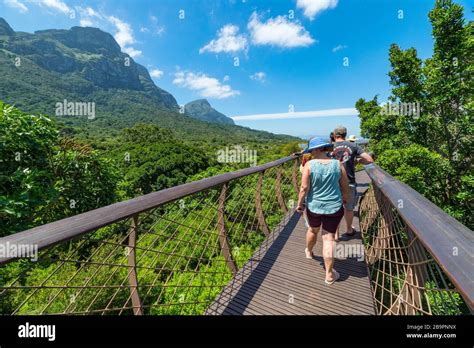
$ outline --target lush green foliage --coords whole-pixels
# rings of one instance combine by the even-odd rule
[[[433,27],[434,46],[433,57],[425,60],[418,58],[416,49],[412,48],[403,51],[397,44],[392,44],[389,51],[389,58],[392,68],[389,73],[392,94],[389,98],[389,103],[420,103],[420,113],[382,112],[388,110],[379,106],[377,96],[370,100],[361,99],[355,104],[360,114],[362,135],[369,138],[371,150],[376,153],[378,164],[399,180],[403,181],[470,228],[474,228],[474,220],[472,216],[472,207],[474,191],[474,177],[472,171],[472,155],[474,128],[472,117],[474,109],[473,99],[474,93],[473,75],[474,41],[472,34],[474,27],[473,22],[465,23],[463,16],[463,8],[449,0],[437,0],[433,10],[428,14]],[[468,310],[460,295],[454,291],[439,290],[436,283],[449,283],[448,278],[428,281],[424,284],[427,290],[424,300],[435,314],[466,314]],[[400,291],[406,275],[397,271],[397,279],[392,279],[391,286],[395,286],[394,293]],[[391,303],[389,295],[385,292],[382,301]],[[371,238],[366,238],[365,243],[372,244]],[[381,280],[375,279],[382,288]]]
[[[433,28],[434,45],[433,56],[425,61],[417,57],[417,51],[413,48],[403,50],[395,44],[390,47],[389,58],[392,69],[389,74],[392,91],[389,101],[393,103],[420,103],[421,114],[383,113],[376,97],[372,100],[360,99],[356,104],[360,117],[363,136],[369,137],[372,150],[376,152],[380,164],[398,179],[406,182],[470,228],[474,227],[472,212],[473,193],[472,152],[474,137],[474,124],[473,120],[474,106],[473,98],[474,94],[474,40],[471,33],[474,27],[472,22],[466,23],[463,17],[463,8],[450,0],[444,1],[437,0],[434,9],[428,14]]]
[[[219,189],[213,189],[184,199],[177,203],[158,208],[149,215],[145,213],[140,223],[136,254],[140,296],[145,305],[145,314],[201,314],[231,278],[231,274],[221,254],[216,232]],[[0,308],[1,313],[11,313],[15,308],[20,308],[19,314],[61,313],[66,311],[100,313],[106,308],[105,314],[116,314],[120,308],[130,306],[127,268],[127,254],[122,241],[127,234],[127,227],[118,223],[89,234],[80,240],[61,245],[48,251],[48,256],[54,259],[75,261],[50,263],[48,259],[35,263],[25,260],[11,263],[0,269],[0,283],[28,286],[43,284],[51,287],[40,290],[21,288],[5,292]],[[235,259],[239,267],[245,263],[261,243],[264,237],[256,224],[254,203],[256,175],[242,178],[229,185],[226,206],[228,238]],[[267,214],[269,228],[273,229],[282,218],[282,214],[274,199],[275,179],[270,173],[264,187],[262,198]],[[282,187],[285,197],[294,197],[291,181],[284,181]],[[288,166],[284,169],[286,178],[291,172],[292,166]],[[70,288],[55,287],[59,284],[68,284]],[[130,308],[125,308],[122,313],[131,314]],[[110,285],[99,289],[92,286]]]
[[[37,116],[24,113],[6,104],[0,103],[0,137],[2,141],[0,145],[0,213],[1,218],[0,227],[0,235],[6,235],[14,232],[76,214],[109,204],[115,200],[114,190],[118,179],[116,170],[107,159],[102,158],[98,153],[87,146],[78,144],[72,140],[61,140],[54,124],[51,120],[41,115]]]
[[[446,191],[446,176],[451,169],[449,165],[449,161],[438,154],[429,150],[422,146],[417,144],[412,144],[407,147],[397,150],[390,149],[385,151],[378,161],[379,165],[420,193],[430,198],[436,205],[442,205],[445,201],[448,194]],[[429,172],[429,175],[424,174]]]
[[[2,185],[1,197],[2,231],[5,235],[146,193],[230,171],[248,167],[250,163],[218,163],[217,152],[224,146],[206,142],[183,141],[174,131],[151,124],[140,124],[125,129],[113,136],[106,136],[104,142],[88,144],[82,140],[65,136],[68,132],[59,131],[54,121],[44,116],[31,115],[2,103],[1,125]],[[200,194],[180,200],[179,206],[173,205],[158,208],[147,218],[142,216],[139,248],[136,256],[142,266],[138,271],[143,297],[151,306],[146,312],[152,314],[200,314],[231,277],[216,240],[209,244],[210,236],[204,223],[209,223],[212,229],[216,224],[218,190],[211,194]],[[126,224],[107,226],[76,242],[65,243],[47,251],[48,257],[62,260],[70,258],[78,261],[63,263],[58,269],[58,263],[43,261],[35,263],[25,260],[8,264],[0,269],[0,284],[15,283],[27,287],[42,283],[53,288],[36,291],[32,289],[18,289],[4,294],[0,312],[9,313],[20,307],[18,314],[71,311],[98,311],[124,305],[129,299],[129,287],[104,288],[97,291],[92,288],[85,288],[79,291],[73,287],[120,284],[127,280],[127,259],[119,247],[129,230]],[[254,205],[256,176],[241,179],[229,185],[226,206],[227,214],[233,217],[228,237],[236,261],[241,267],[265,238],[257,226]],[[251,137],[247,143],[236,145],[256,151],[259,164],[292,154],[298,150],[296,142],[255,142]],[[263,188],[263,202],[269,227],[273,229],[283,216],[275,200],[275,173],[269,173]],[[281,189],[286,198],[295,193],[287,182]],[[74,288],[55,290],[54,285],[67,283]],[[189,256],[184,258],[169,257],[176,254]],[[149,250],[160,250],[160,255]],[[86,260],[92,264],[81,264]],[[29,301],[22,305],[26,297]]]
[[[188,177],[207,169],[211,164],[212,160],[205,154],[195,150],[190,146],[178,141],[171,132],[153,125],[140,124],[132,128],[124,130],[122,135],[119,139],[119,145],[114,147],[110,152],[110,156],[115,159],[124,174],[123,179],[120,183],[120,187],[129,197],[138,194],[144,194],[185,183]]]
[[[172,96],[154,85],[147,71],[131,59],[129,66],[123,64],[126,57],[111,35],[92,28],[74,28],[70,30],[43,31],[34,34],[9,32],[0,37],[0,93],[5,101],[17,107],[1,104],[0,125],[1,146],[0,151],[0,223],[1,235],[6,235],[99,207],[184,183],[247,167],[249,163],[219,163],[217,151],[236,146],[256,152],[258,165],[299,151],[295,137],[273,134],[233,125],[204,122],[179,113],[177,104]],[[200,314],[231,276],[217,242],[217,192],[194,195],[181,200],[184,206],[168,205],[142,215],[136,257],[141,266],[138,270],[141,297],[153,307],[144,309],[147,314]],[[48,258],[59,260],[74,259],[62,262],[20,260],[0,268],[0,285],[14,283],[20,287],[2,295],[0,313],[11,313],[16,307],[21,309],[15,314],[89,311],[99,314],[99,309],[120,307],[129,301],[130,289],[122,284],[128,281],[128,266],[123,244],[129,230],[129,220],[90,233],[76,241],[67,242],[47,250]],[[241,266],[262,242],[263,234],[257,229],[254,204],[256,182],[254,176],[229,185],[229,196],[226,206],[229,214],[236,214],[229,230],[229,239],[236,262]],[[95,103],[95,118],[83,116],[61,116],[55,113],[56,104],[64,101]],[[266,210],[278,208],[274,202],[275,178],[265,181],[263,199]],[[282,213],[268,213],[268,224],[271,229],[280,221]],[[42,283],[46,288],[40,290],[24,288]],[[80,288],[86,286],[111,285],[117,286],[108,288]],[[295,192],[285,186],[281,189],[288,197]],[[59,284],[69,284],[72,288],[54,288]],[[208,106],[214,117],[224,117]],[[28,115],[42,112],[52,117]],[[123,312],[132,313],[129,307]]]

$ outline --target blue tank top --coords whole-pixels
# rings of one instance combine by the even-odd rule
[[[308,209],[312,212],[318,214],[332,214],[338,211],[342,205],[342,196],[339,183],[341,173],[339,161],[333,160],[325,164],[323,164],[315,159],[308,162],[310,169],[310,188],[306,200]]]

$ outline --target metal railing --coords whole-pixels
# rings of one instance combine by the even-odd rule
[[[413,315],[418,314],[439,315],[467,314],[472,311],[474,298],[473,267],[474,233],[410,187],[393,178],[376,165],[370,165],[365,168],[373,183],[362,199],[359,210],[361,231],[366,250],[366,260],[370,274],[374,301],[378,314],[391,315]]]
[[[290,156],[263,165],[232,172],[167,189],[101,208],[5,237],[0,239],[0,245],[18,248],[36,247],[39,252],[37,261],[23,257],[19,259],[13,256],[0,259],[0,314],[93,314],[97,315],[118,314],[202,314],[236,272],[251,256],[268,234],[279,225],[286,224],[284,218],[295,202],[298,189],[298,156]]]
[[[272,232],[285,226],[296,202],[299,179],[299,156],[291,156],[266,164],[201,180],[142,196],[8,236],[0,239],[0,247],[38,247],[38,260],[12,256],[0,259],[0,314],[92,314],[96,315],[121,314],[202,314],[237,272],[252,256],[271,244]],[[373,183],[361,200],[359,214],[361,231],[377,314],[413,315],[462,314],[471,312],[473,304],[472,256],[474,238],[472,232],[412,189],[396,180],[375,165],[365,167]]]

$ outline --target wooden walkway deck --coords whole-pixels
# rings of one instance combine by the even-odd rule
[[[315,259],[306,259],[304,254],[306,229],[304,220],[299,213],[291,213],[285,219],[280,228],[273,232],[264,242],[262,246],[240,270],[205,312],[209,315],[375,315],[367,267],[363,258],[336,258],[334,267],[342,275],[339,281],[330,286],[324,283],[325,274],[321,250],[322,242],[320,233],[315,249]],[[335,251],[344,247],[353,249],[362,248],[359,232],[350,239],[342,237]],[[365,172],[359,172],[356,177],[359,184],[358,190],[361,194],[367,188],[369,180]],[[355,216],[354,225],[359,231],[358,220]],[[345,222],[340,230],[345,231]]]

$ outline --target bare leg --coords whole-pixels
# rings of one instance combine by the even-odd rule
[[[312,258],[312,251],[317,241],[317,237],[320,227],[315,228],[309,227],[308,227],[306,235],[306,257],[308,258]]]
[[[347,210],[347,208],[344,213],[344,217],[346,222],[346,233],[347,233],[351,234],[353,230],[352,229],[352,225],[354,214],[355,213],[351,210]]]
[[[334,239],[337,243],[338,242],[340,241],[339,236],[340,238],[340,234],[339,231],[341,226],[342,220],[341,218],[341,221],[338,226],[334,235]],[[344,212],[346,212],[347,211],[345,205],[344,206]]]
[[[330,282],[334,280],[333,268],[334,262],[334,245],[335,247],[334,234],[332,233],[324,233],[324,231],[322,235],[323,243],[323,257],[325,265],[326,273],[326,280]]]

